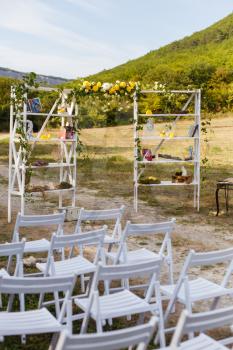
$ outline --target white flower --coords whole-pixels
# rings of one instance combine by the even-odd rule
[[[112,84],[108,83],[103,83],[102,87],[103,91],[105,91],[109,90],[112,86]]]

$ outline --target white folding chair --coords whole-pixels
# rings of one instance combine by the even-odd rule
[[[20,300],[20,311],[9,312],[0,312],[0,336],[3,341],[3,336],[12,336],[19,335],[23,336],[31,334],[51,333],[60,332],[67,326],[70,330],[71,322],[71,316],[72,312],[70,309],[70,305],[68,301],[71,297],[74,286],[76,280],[76,276],[71,276],[69,277],[26,277],[28,278],[22,277],[0,278],[0,292],[3,294],[15,295],[19,294],[26,295],[50,293],[57,294],[62,291],[65,295],[63,299],[59,300],[59,303],[52,301],[44,303],[45,305],[55,303],[56,309],[56,317],[45,308],[31,310],[25,311],[25,301]],[[66,326],[62,325],[64,321],[66,321]]]
[[[37,263],[36,266],[45,276],[64,276],[76,274],[77,275],[82,275],[91,273],[95,272],[97,263],[105,257],[103,243],[106,232],[106,226],[101,229],[95,230],[80,234],[63,235],[59,236],[53,234],[51,241],[50,247],[46,263]],[[95,256],[92,262],[86,258],[82,255],[74,256],[76,251],[79,250],[74,248],[84,247],[91,244],[97,247],[96,251]],[[54,256],[55,251],[61,249],[68,249],[68,254],[67,258],[57,261],[55,261]]]
[[[110,234],[106,234],[104,241],[105,244],[113,244],[120,241],[119,240],[121,235],[121,220],[125,210],[125,206],[123,204],[121,207],[116,209],[96,210],[87,210],[83,208],[80,209],[79,215],[77,223],[75,230],[75,233],[79,233],[83,232],[83,227],[85,227],[84,223],[88,221],[88,222],[92,222],[97,221],[102,223],[104,221],[105,224],[109,224],[109,221],[114,222],[114,226],[113,230]]]
[[[208,330],[219,328],[226,326],[231,326],[233,322],[233,307],[228,308],[219,309],[206,312],[191,314],[186,310],[183,311],[181,315],[171,341],[170,346],[165,349],[170,350],[176,350],[180,349],[185,350],[217,350],[228,349],[224,345],[233,345],[233,336],[223,338],[223,339],[217,341],[211,338],[205,334],[199,332],[204,332]],[[186,341],[182,342],[181,341],[183,335],[197,332],[201,334],[193,338]]]
[[[63,331],[60,336],[59,340],[56,347],[56,350],[98,350],[109,350],[132,349],[132,347],[136,347],[136,350],[146,350],[155,329],[157,321],[157,319],[154,315],[147,324],[137,326],[120,330],[113,331],[102,333],[83,335],[70,335],[67,331]]]
[[[104,266],[99,263],[98,268],[95,274],[89,298],[76,298],[75,302],[85,313],[81,329],[81,333],[85,333],[87,329],[88,323],[90,317],[95,320],[96,324],[97,332],[102,332],[102,327],[108,319],[110,323],[113,318],[122,317],[128,317],[134,314],[140,314],[140,322],[143,321],[144,315],[147,312],[156,313],[160,319],[158,323],[159,327],[160,343],[163,347],[165,343],[163,321],[163,314],[159,288],[159,276],[161,267],[162,259],[155,261],[151,260],[146,262],[141,262],[133,265],[129,264],[109,266]],[[140,297],[129,290],[128,284],[126,284],[124,288],[115,288],[110,290],[109,285],[112,281],[125,280],[132,282],[133,278],[149,278],[148,288],[145,292],[144,297]],[[107,282],[104,295],[100,296],[98,290],[99,281]],[[157,302],[151,303],[152,296],[155,296]],[[75,314],[72,318],[75,319]]]
[[[119,246],[117,252],[110,252],[106,253],[106,256],[113,261],[114,264],[123,263],[134,263],[139,261],[143,261],[164,257],[164,261],[167,263],[169,271],[169,283],[173,284],[173,267],[172,246],[172,242],[171,235],[174,229],[175,225],[175,219],[166,222],[162,222],[151,224],[132,224],[128,221],[122,234]],[[151,251],[145,248],[142,248],[135,250],[128,251],[127,246],[127,240],[129,237],[142,236],[146,236],[156,235],[158,236],[162,234],[163,238],[160,249],[158,253]]]
[[[171,311],[176,301],[178,301],[186,306],[185,307],[191,314],[194,303],[205,300],[213,299],[212,309],[216,308],[219,297],[228,295],[232,296],[233,292],[233,288],[227,288],[228,283],[232,273],[233,267],[233,248],[224,250],[214,251],[203,253],[197,253],[193,250],[191,250],[186,259],[176,285],[163,285],[160,287],[162,294],[166,295],[170,299],[166,310],[164,318],[166,322]],[[189,279],[189,273],[191,268],[196,267],[200,267],[214,265],[220,263],[227,263],[228,267],[226,270],[225,276],[220,284],[210,281],[206,278],[200,277]]]
[[[62,234],[63,230],[63,226],[65,217],[65,213],[52,214],[46,215],[22,215],[18,213],[14,230],[13,235],[13,242],[18,242],[20,238],[20,229],[28,227],[33,228],[35,234],[39,228],[44,227],[48,228],[51,226],[56,226],[56,234],[58,235]],[[48,252],[50,244],[50,241],[44,238],[35,240],[27,241],[24,249],[24,253],[29,253]]]

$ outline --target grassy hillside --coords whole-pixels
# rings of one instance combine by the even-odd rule
[[[202,81],[201,77],[197,77],[192,76],[193,72],[193,68],[204,67],[207,74],[202,77],[205,83],[207,78],[217,69],[223,68],[232,75],[227,78],[232,80],[233,60],[233,14],[231,14],[204,30],[197,32],[190,36],[178,41],[176,41],[157,50],[152,51],[145,55],[137,59],[133,60],[109,70],[105,70],[97,74],[90,76],[91,79],[106,81],[113,81],[117,79],[129,79],[140,80],[147,83],[157,80],[176,83],[174,78],[178,78],[177,84],[191,82],[196,82],[201,83]]]
[[[222,112],[233,111],[233,14],[230,15],[209,27],[190,36],[150,52],[140,58],[133,60],[109,70],[105,70],[97,74],[87,77],[87,79],[101,81],[132,80],[141,81],[143,85],[152,86],[155,80],[167,85],[167,88],[188,88],[186,87],[202,88],[203,94],[202,105],[204,112]],[[75,85],[75,80],[72,85]]]

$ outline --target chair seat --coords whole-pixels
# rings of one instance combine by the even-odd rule
[[[83,257],[82,256],[78,256],[76,257],[64,260],[54,262],[55,270],[55,275],[58,276],[64,276],[76,274],[78,275],[95,272],[96,268],[96,265],[92,263]],[[37,263],[36,266],[40,271],[44,273],[46,268],[46,263]],[[49,275],[53,275],[53,274],[50,268]]]
[[[1,268],[0,271],[0,277],[1,277],[5,278],[10,277],[10,276],[7,271],[3,268]]]
[[[117,317],[130,315],[139,313],[144,312],[151,311],[154,305],[149,304],[138,296],[127,290],[107,295],[99,296],[101,318],[104,319]],[[89,302],[89,298],[75,298],[75,304],[80,307],[84,311],[86,311]],[[97,311],[95,305],[93,305],[90,313],[92,318],[97,319]]]
[[[149,260],[158,259],[160,255],[145,248],[143,248],[141,249],[130,251],[127,254],[127,262],[130,263],[142,261],[147,260]],[[114,252],[108,252],[110,253],[106,253],[107,257],[111,259],[111,260],[115,260],[116,254],[118,253]],[[122,264],[124,261],[123,255],[122,254],[119,259]]]
[[[180,350],[229,350],[229,349],[221,344],[210,337],[204,334],[200,334],[200,335],[192,339],[182,342],[178,348]],[[161,350],[171,350],[171,347],[164,347],[166,348],[161,348]]]
[[[60,331],[64,328],[56,319],[46,308],[41,308],[43,309],[29,311],[19,312],[0,312],[0,336],[30,334],[51,333]]]
[[[197,278],[197,279],[189,281],[189,285],[190,295],[191,302],[195,302],[195,301],[207,299],[225,295],[232,294],[233,293],[232,289],[230,290],[219,285],[206,279],[202,278]],[[175,287],[175,285],[165,285],[160,287],[163,294],[164,294],[169,297],[171,297],[174,291]],[[185,299],[185,294],[184,285],[182,285],[179,292],[177,297],[180,302],[185,303],[186,297]]]
[[[42,238],[44,239],[35,240],[26,242],[25,244],[24,253],[29,253],[44,252],[48,251],[50,246],[50,242],[46,239]]]

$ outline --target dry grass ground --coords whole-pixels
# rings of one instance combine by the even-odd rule
[[[192,194],[189,189],[165,188],[155,189],[147,188],[140,191],[139,213],[135,213],[132,208],[133,196],[133,131],[132,126],[112,127],[107,128],[83,130],[81,136],[82,140],[86,147],[84,152],[78,161],[78,174],[77,205],[89,208],[99,208],[116,207],[126,204],[126,214],[123,221],[129,219],[135,222],[151,222],[174,216],[177,220],[177,226],[173,238],[175,269],[176,278],[189,249],[195,249],[199,251],[224,248],[233,246],[233,237],[231,228],[233,223],[233,207],[227,216],[223,210],[219,217],[215,217],[215,188],[217,180],[233,176],[233,118],[226,117],[212,120],[212,129],[209,133],[208,149],[203,145],[203,154],[207,154],[209,161],[208,169],[202,171],[207,178],[202,185],[201,198],[201,208],[200,213],[195,212],[192,206]],[[13,224],[7,224],[6,219],[7,189],[7,181],[8,173],[7,169],[8,147],[7,135],[0,135],[0,229],[2,242],[10,239],[16,213],[20,209],[16,200],[13,204],[14,212]],[[57,204],[57,196],[46,196],[47,201],[33,200],[27,204],[31,212],[52,212]],[[38,145],[34,157],[52,160],[57,158],[59,153],[57,146],[48,143],[45,147]],[[143,246],[156,251],[159,247],[160,239],[150,238],[130,240],[130,247]],[[54,172],[44,170],[40,172],[34,173],[33,181],[53,182],[57,177]],[[29,340],[26,349],[46,349],[48,339],[35,337]],[[149,170],[157,176],[168,176],[178,168],[174,167],[160,167]],[[209,278],[221,280],[222,266],[204,271]],[[172,148],[173,154],[184,156],[187,151],[187,143]],[[8,343],[6,349],[20,349],[18,339]],[[32,233],[31,237],[49,236],[48,232],[39,230]],[[185,121],[179,124],[179,132],[183,132],[189,122]],[[75,223],[66,223],[66,231],[72,231]],[[171,153],[171,148],[164,146],[164,152]],[[196,269],[194,275],[200,272]]]

